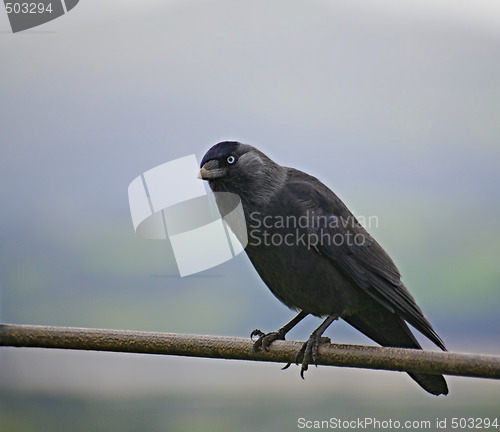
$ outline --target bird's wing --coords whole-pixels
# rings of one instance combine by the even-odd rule
[[[387,253],[360,224],[339,198],[316,178],[296,170],[291,170],[285,192],[290,198],[289,206],[295,207],[294,213],[308,213],[312,219],[307,228],[308,233],[316,235],[319,240],[315,247],[318,253],[327,257],[354,283],[390,311],[398,314],[441,348],[445,349],[443,343],[423,314],[413,297],[403,284],[398,269]]]

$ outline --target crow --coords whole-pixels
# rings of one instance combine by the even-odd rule
[[[279,165],[253,146],[233,141],[224,141],[213,146],[203,157],[199,177],[207,181],[213,192],[228,192],[239,195],[245,216],[248,242],[244,250],[261,278],[275,296],[289,308],[298,312],[295,318],[278,330],[265,334],[256,328],[250,337],[258,336],[253,348],[267,350],[274,340],[284,340],[287,333],[309,314],[327,318],[311,335],[298,354],[296,362],[301,364],[302,379],[310,363],[316,361],[318,346],[322,341],[322,334],[332,322],[340,318],[382,346],[423,349],[408,327],[408,323],[446,352],[444,344],[401,280],[401,275],[393,261],[385,251],[361,225],[337,195],[316,178],[296,169]],[[443,376],[410,372],[410,376],[425,390],[433,395],[448,394],[448,388]]]

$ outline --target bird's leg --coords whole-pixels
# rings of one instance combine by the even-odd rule
[[[277,331],[265,334],[261,330],[255,329],[250,336],[253,340],[254,335],[259,337],[253,346],[253,352],[255,353],[260,349],[264,349],[265,351],[269,351],[269,347],[273,341],[278,340],[284,340],[287,333],[296,325],[309,314],[303,311],[293,318],[290,322],[286,324]]]
[[[304,380],[304,372],[308,370],[308,366],[312,360],[317,366],[317,357],[318,347],[321,342],[322,337],[321,337],[324,332],[331,324],[331,323],[339,318],[338,315],[329,315],[321,325],[312,333],[307,342],[306,341],[297,355],[296,360],[297,366],[301,361],[302,363],[300,375]]]

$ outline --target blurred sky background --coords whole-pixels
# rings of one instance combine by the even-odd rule
[[[6,14],[0,9],[0,205],[0,322],[248,336],[255,327],[271,332],[294,316],[272,296],[244,255],[195,276],[179,278],[168,241],[143,240],[135,235],[129,213],[127,187],[134,178],[154,166],[193,153],[200,159],[214,143],[228,138],[255,145],[279,163],[304,170],[318,177],[338,194],[357,216],[376,216],[379,224],[368,229],[396,261],[406,284],[451,351],[500,355],[500,226],[500,4],[497,0],[461,1],[404,1],[388,0],[230,1],[82,0],[72,11],[55,21],[12,35]],[[435,399],[421,390],[405,374],[321,367],[310,369],[303,383],[296,367],[282,371],[274,364],[104,353],[0,348],[0,430],[69,430],[117,430],[295,430],[298,417],[316,418],[372,416],[404,419],[499,415],[500,382],[449,377],[450,396]],[[371,343],[342,322],[333,324],[327,333],[335,342]],[[320,321],[311,317],[289,335],[304,340]]]

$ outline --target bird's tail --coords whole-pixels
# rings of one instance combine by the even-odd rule
[[[447,383],[442,375],[434,375],[424,374],[408,373],[410,377],[416,381],[423,389],[432,394],[437,396],[442,394],[447,396],[448,390]]]
[[[344,320],[373,340],[383,346],[407,348],[421,349],[420,345],[413,335],[405,322],[401,318],[382,307],[375,307],[372,306],[364,310],[362,314],[344,317]],[[414,379],[422,388],[433,395],[448,394],[448,388],[445,380],[442,375],[434,375],[409,372],[410,377]]]

